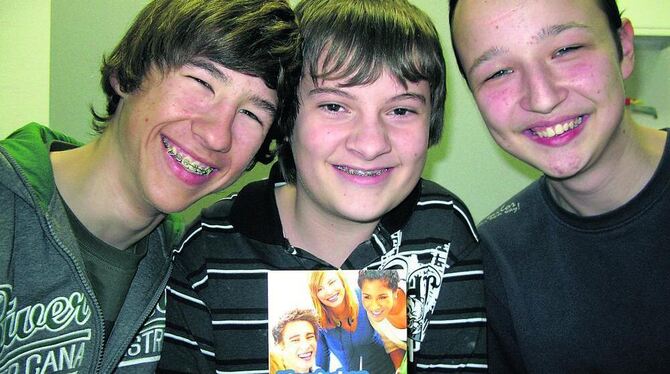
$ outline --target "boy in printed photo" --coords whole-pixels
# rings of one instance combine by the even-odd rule
[[[318,323],[313,311],[308,309],[295,309],[283,314],[272,330],[272,336],[274,341],[275,349],[271,348],[270,353],[271,358],[270,367],[270,374],[280,374],[284,371],[291,370],[295,373],[307,373],[312,372],[315,367],[315,363],[318,334]]]

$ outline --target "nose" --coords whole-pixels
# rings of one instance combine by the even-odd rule
[[[233,134],[232,130],[237,110],[238,109],[231,107],[216,111],[209,111],[198,116],[192,123],[191,128],[193,133],[200,141],[202,145],[208,149],[219,152],[227,152],[231,149]]]
[[[382,119],[375,115],[366,117],[360,118],[359,122],[354,125],[354,130],[347,139],[346,145],[348,149],[358,154],[365,160],[372,160],[379,156],[391,151],[391,144],[386,126],[387,126]]]
[[[527,70],[524,81],[524,85],[521,89],[525,91],[521,104],[524,109],[530,111],[545,114],[551,113],[556,107],[566,99],[568,92],[566,88],[562,86],[560,81],[550,69],[543,66],[537,66]]]

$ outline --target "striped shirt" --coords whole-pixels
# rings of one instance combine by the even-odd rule
[[[223,200],[204,210],[200,219],[193,225],[175,254],[175,266],[169,283],[166,331],[160,367],[164,371],[233,373],[242,374],[268,373],[268,271],[334,269],[331,265],[303,250],[290,245],[284,237],[274,195],[275,184],[271,179],[248,184],[239,194]],[[344,263],[340,269],[385,268],[405,269],[407,277],[408,318],[408,338],[413,346],[408,367],[409,373],[470,373],[486,371],[485,340],[485,314],[483,294],[483,273],[475,226],[465,205],[448,191],[433,182],[422,180],[402,203],[382,218],[371,238],[358,246]]]

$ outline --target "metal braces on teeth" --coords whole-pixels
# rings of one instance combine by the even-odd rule
[[[369,171],[357,170],[352,169],[342,166],[337,166],[337,169],[345,172],[350,175],[366,177],[374,176],[378,176],[382,174],[388,170],[387,168],[376,170]]]
[[[175,147],[170,145],[164,137],[162,141],[167,150],[168,154],[181,164],[187,170],[192,173],[202,176],[210,174],[214,169],[211,167],[201,167],[192,162],[185,158],[181,154],[176,151]]]

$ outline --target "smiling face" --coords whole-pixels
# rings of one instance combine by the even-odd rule
[[[289,322],[285,326],[282,335],[282,342],[279,344],[286,369],[291,369],[298,373],[308,373],[313,367],[315,363],[315,357],[317,344],[316,340],[316,336],[312,323],[305,321],[298,320]]]
[[[624,95],[623,80],[631,74],[633,67],[633,33],[631,24],[625,21],[620,32],[624,55],[621,61],[605,15],[594,0],[497,0],[491,1],[472,0],[459,2],[454,14],[454,41],[470,86],[484,120],[495,141],[508,152],[552,177],[560,179],[570,178],[594,169],[601,160],[614,160],[622,147],[620,135],[624,109]]]
[[[122,101],[116,114],[118,121],[102,136],[112,136],[117,147],[122,169],[125,173],[126,189],[136,194],[137,198],[162,213],[180,211],[206,195],[224,188],[235,181],[250,163],[269,130],[273,120],[277,99],[275,91],[268,88],[261,78],[245,75],[204,59],[163,74],[152,68],[139,89],[131,93],[121,93]]]
[[[344,302],[345,296],[345,289],[341,279],[339,277],[336,272],[331,271],[325,272],[316,293],[318,300],[325,306],[331,308],[335,308],[339,306]]]
[[[369,318],[376,322],[380,322],[386,318],[393,308],[397,295],[388,285],[387,280],[377,279],[363,281],[361,288],[363,306],[366,310]]]
[[[413,189],[420,177],[426,158],[430,112],[430,92],[428,82],[408,83],[406,87],[385,72],[372,84],[349,87],[341,86],[347,79],[319,81],[316,87],[310,77],[303,77],[299,89],[300,107],[291,141],[291,145],[297,170],[297,206],[329,220],[341,220],[358,223],[369,223],[378,221],[380,217],[398,205]]]

